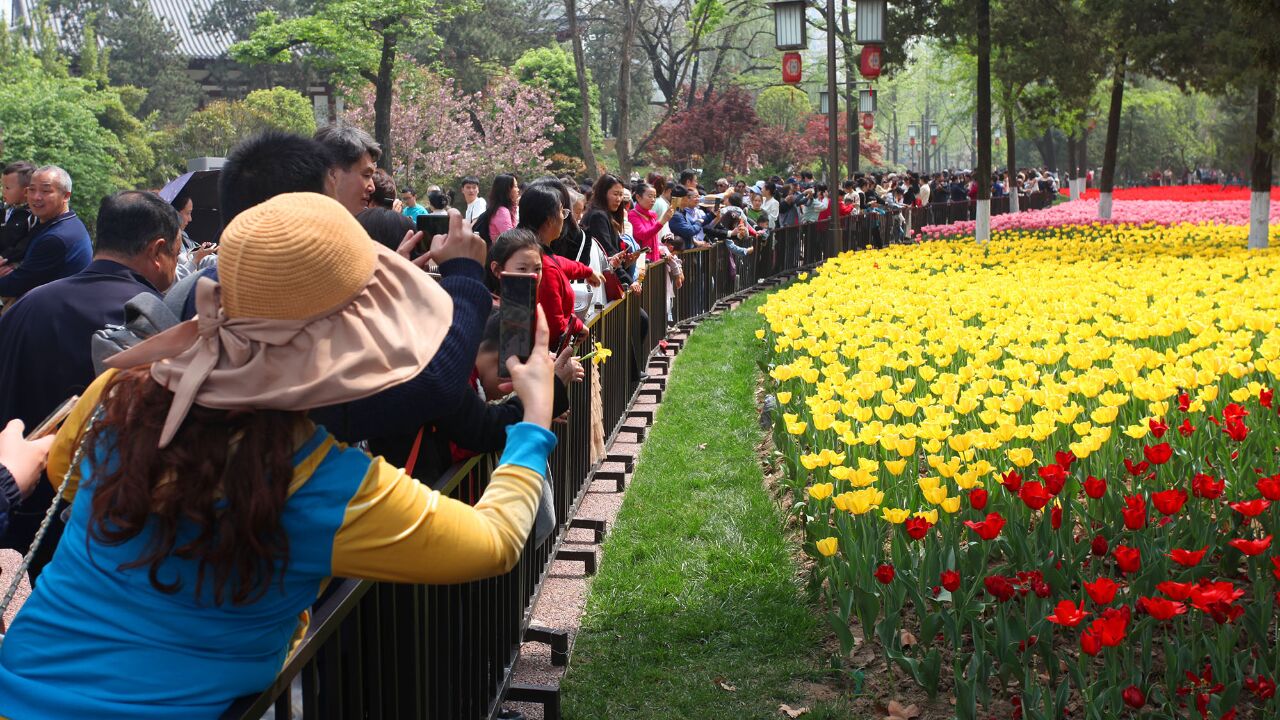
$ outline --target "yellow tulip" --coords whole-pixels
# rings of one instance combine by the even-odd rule
[[[937,510],[930,510],[928,511],[918,511],[912,514],[912,517],[921,518],[926,520],[931,524],[937,524],[938,518],[938,514]]]
[[[820,501],[828,498],[833,494],[834,486],[830,483],[818,483],[808,488],[808,494],[814,499]]]
[[[838,549],[838,539],[835,537],[827,537],[816,542],[816,549],[825,557],[829,557],[834,555]]]
[[[787,404],[791,402],[792,397],[792,393],[788,391],[785,391],[776,393],[776,398],[779,404]]]
[[[961,499],[958,495],[944,499],[940,504],[940,507],[949,514],[953,514],[959,511],[961,504]]]
[[[1006,451],[1006,456],[1016,467],[1026,467],[1035,462],[1034,452],[1028,448],[1017,448]]]
[[[928,490],[924,490],[923,495],[926,501],[932,504],[939,504],[948,497],[948,493],[946,487],[936,487]]]
[[[908,509],[892,508],[886,508],[882,510],[882,517],[887,521],[894,524],[900,524],[912,515]]]
[[[895,460],[893,461],[885,461],[884,464],[885,468],[894,476],[899,476],[904,471],[906,464],[906,460]]]

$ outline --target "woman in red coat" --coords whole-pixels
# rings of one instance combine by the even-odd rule
[[[574,260],[552,254],[550,247],[552,241],[559,238],[567,211],[558,192],[547,184],[534,184],[527,187],[520,199],[520,218],[518,227],[507,233],[530,232],[536,237],[541,249],[541,279],[539,283],[537,299],[546,316],[553,348],[559,346],[561,336],[566,333],[575,336],[582,334],[586,328],[575,313],[575,297],[570,280],[583,280],[596,287],[604,279],[590,267]]]

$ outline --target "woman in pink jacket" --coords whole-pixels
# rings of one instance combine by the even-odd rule
[[[652,185],[642,182],[634,187],[635,206],[629,211],[629,219],[633,229],[633,236],[642,248],[647,249],[647,262],[656,262],[661,258],[659,236],[662,229],[670,219],[674,211],[673,207],[669,206],[664,214],[660,217],[655,214],[652,209],[657,198],[656,190]]]

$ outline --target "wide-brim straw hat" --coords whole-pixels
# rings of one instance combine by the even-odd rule
[[[164,448],[178,431],[192,404],[218,409],[304,410],[363,399],[414,377],[424,369],[439,348],[451,324],[453,308],[450,296],[426,273],[401,256],[373,241],[346,208],[327,196],[309,193],[281,194],[238,215],[222,233],[219,254],[219,283],[203,277],[196,286],[197,316],[106,360],[111,368],[150,366],[152,378],[175,394],[159,443]]]

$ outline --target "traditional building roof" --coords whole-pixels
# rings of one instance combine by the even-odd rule
[[[147,0],[148,5],[154,14],[174,32],[178,40],[177,52],[190,60],[205,60],[223,58],[235,40],[229,32],[205,32],[198,28],[199,19],[205,15],[215,0]],[[13,27],[26,26],[39,0],[11,0],[9,21]],[[59,19],[51,18],[54,33],[65,42],[69,40],[64,32]]]

